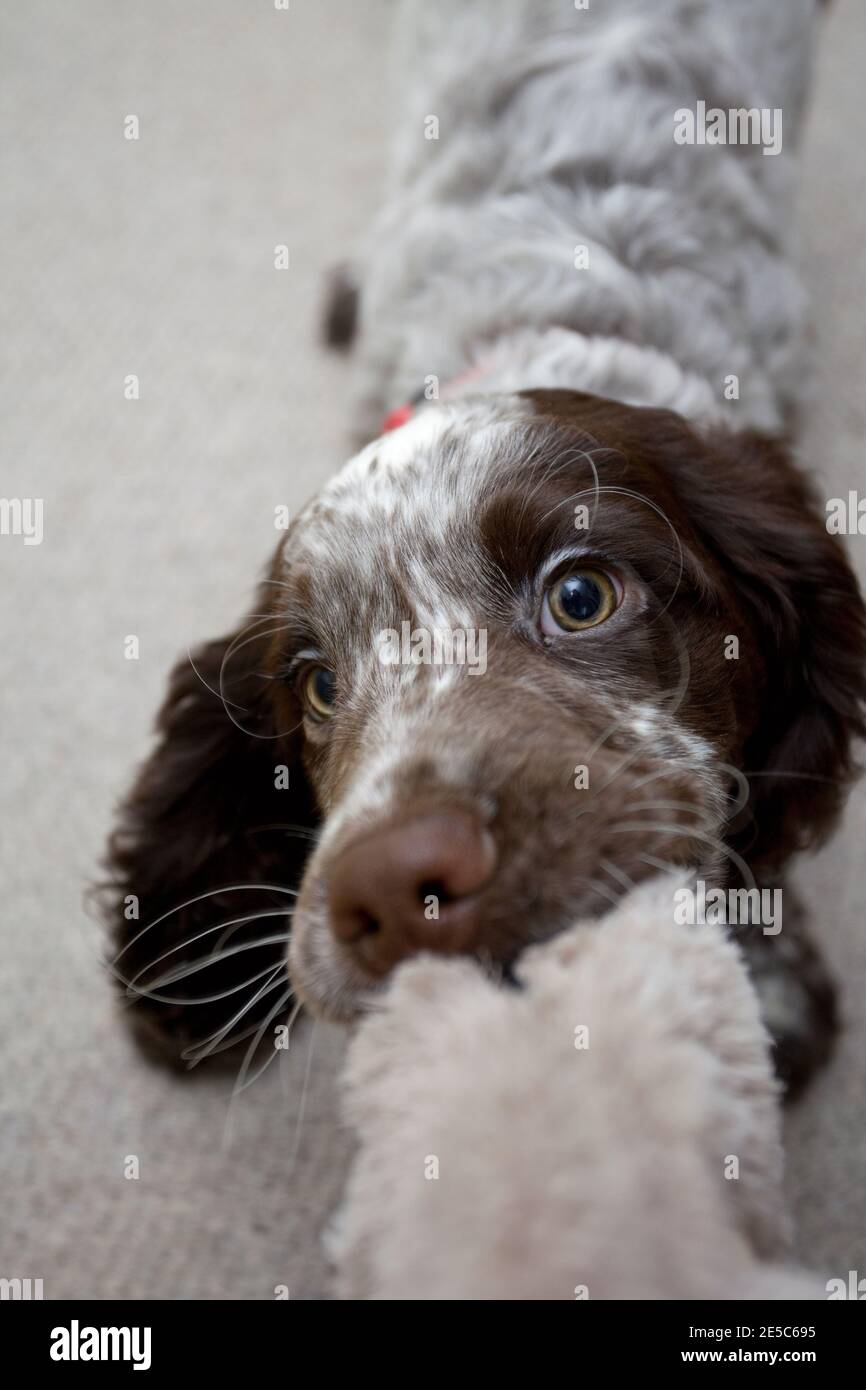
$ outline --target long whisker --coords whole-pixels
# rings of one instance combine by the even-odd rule
[[[674,763],[667,763],[638,778],[632,784],[633,788],[643,787],[649,783],[664,777],[682,777],[683,768]]]
[[[277,916],[292,916],[292,910],[282,907],[265,912],[249,914],[217,924],[183,940],[144,966],[130,979],[123,975],[110,964],[109,968],[116,979],[129,988],[143,974],[157,965],[164,959],[206,937],[229,928],[233,929],[238,925],[251,921]],[[214,947],[211,955],[215,956],[225,937],[221,937]]]
[[[584,883],[612,906],[616,907],[620,904],[621,895],[615,895],[609,888],[594,878],[584,876],[580,876],[579,881]]]
[[[201,672],[195,662],[189,647],[187,653],[189,662],[196,676],[204,688],[222,702],[225,708],[227,703],[233,704],[235,708],[245,713],[248,712],[245,707],[236,702],[227,700],[222,691],[210,685]],[[266,614],[254,614],[250,615],[254,621],[233,638],[228,648],[229,652],[234,648],[235,642],[259,622],[273,621],[277,615],[273,613]]]
[[[310,1031],[310,1038],[299,1106],[292,1152],[288,1164],[287,1177],[291,1177],[299,1150],[305,1113],[315,1037],[318,1021],[314,1016],[312,1027]]]
[[[658,699],[670,718],[677,712],[687,690],[690,676],[690,660],[684,644],[680,643],[677,650],[680,664],[680,672],[677,684],[671,691],[660,692]],[[631,716],[632,711],[625,710],[600,734],[591,746],[585,758],[589,766],[596,755]],[[621,764],[614,772],[605,784],[613,781],[628,764],[636,758],[646,754],[647,750],[645,741],[624,757]],[[666,701],[671,700],[670,708],[666,707]]]
[[[228,1101],[223,1133],[223,1148],[229,1147],[231,1142],[234,1111],[237,1097],[240,1092],[239,1084],[241,1071],[236,1081]],[[264,1030],[279,1009],[275,1009],[270,1013],[257,1033],[245,1056],[242,1067],[248,1067],[249,1062],[257,1047]],[[289,1026],[293,1023],[301,1007],[299,1001],[290,1017]],[[300,1110],[303,1112],[303,1096]],[[284,1007],[284,999],[279,1007]],[[288,1170],[291,1172],[291,1162]],[[276,1055],[276,1047],[273,1054]]]
[[[538,482],[528,495],[523,510],[524,516],[530,502],[536,497],[542,488],[575,463],[577,459],[584,460],[588,463],[592,474],[593,484],[591,488],[584,488],[562,499],[551,508],[540,518],[539,527],[560,508],[573,503],[575,497],[589,495],[593,497],[590,531],[594,522],[598,503],[598,497],[601,490],[598,470],[594,462],[594,455],[615,454],[615,450],[608,448],[599,448],[585,451],[574,446],[567,451],[561,463],[553,470],[542,470]]]
[[[189,1048],[182,1054],[185,1058],[190,1053],[190,1065],[196,1065],[208,1056],[236,1043],[260,1027],[257,1020],[248,1029],[233,1038],[229,1037],[231,1030],[257,1002],[273,990],[280,987],[287,979],[285,963],[281,962],[276,968],[271,971],[266,981],[225,1024],[220,1025],[213,1033],[198,1043],[190,1044]]]
[[[217,955],[226,942],[239,926],[247,922],[277,916],[289,918],[293,916],[293,910],[283,908],[264,913],[253,914],[237,918],[220,925],[224,927],[223,933],[213,947],[212,955]],[[210,930],[220,930],[219,927]]]
[[[121,957],[148,932],[174,914],[209,898],[218,897],[225,893],[241,891],[269,891],[297,897],[297,890],[270,883],[249,883],[229,885],[206,891],[187,900],[169,909],[144,927],[123,947],[109,964],[111,968],[116,966]]]
[[[244,1013],[261,997],[280,987],[288,977],[280,966],[281,978],[271,978],[263,995],[257,995],[232,1017],[228,1024],[224,1024],[206,1037],[190,1044],[181,1054],[182,1058],[188,1061],[191,1067],[208,1057],[232,1048],[255,1032],[259,1026],[258,1019],[237,1033],[231,1033],[232,1025],[240,1021]]]
[[[303,826],[290,823],[273,822],[251,827],[244,833],[248,835],[271,830],[280,830],[314,842],[318,839],[320,833],[319,829],[307,826]]]
[[[209,955],[204,958],[187,963],[151,982],[146,990],[137,985],[138,978],[151,966],[144,967],[130,982],[128,987],[129,993],[144,994],[148,997],[157,998],[153,991],[178,982],[224,961],[238,954],[276,944],[287,944],[289,940],[288,931],[227,948],[218,955]],[[169,1002],[179,1003],[187,1001],[173,999]]]
[[[175,1005],[195,1006],[217,1002],[236,993],[259,980],[273,969],[272,961],[268,966],[233,987],[220,992],[195,998],[178,998],[174,996],[157,993],[152,990],[140,987],[136,988],[134,997],[146,998]]]
[[[779,777],[791,778],[828,783],[840,783],[843,779],[816,774],[792,771],[772,769],[774,770],[764,770],[746,771],[740,774],[749,779],[764,777],[774,778]]]
[[[597,510],[599,496],[602,491],[598,471],[594,461],[594,456],[616,453],[613,449],[601,447],[590,450],[584,450],[575,447],[567,451],[560,465],[554,470],[546,470],[542,472],[538,483],[527,498],[522,512],[524,516],[530,503],[542,488],[567,467],[571,467],[578,458],[588,463],[593,479],[593,486],[574,493],[563,499],[541,517],[539,527],[556,511],[565,505],[572,504],[576,497],[591,495],[593,499],[591,517],[588,532],[592,530]]]
[[[718,764],[719,770],[727,774],[735,782],[737,789],[736,796],[730,799],[727,815],[728,820],[733,820],[748,804],[751,793],[750,785],[747,776],[732,765],[721,762]]]
[[[254,1084],[278,1056],[280,1049],[273,1045],[265,1063],[248,1079],[249,1069],[259,1044],[268,1026],[293,995],[294,991],[290,987],[281,997],[266,1017],[247,1051],[240,1068],[232,1094],[233,1099]],[[298,1001],[290,1016],[288,1026],[290,1031],[294,1020],[298,1015],[302,1006]]]
[[[224,706],[228,703],[232,704],[236,709],[243,712],[247,712],[245,708],[236,702],[227,700],[229,699],[221,695],[220,692],[209,684],[196,664],[190,648],[187,648],[187,655],[189,663],[194,673],[204,688],[211,694],[220,699]]]
[[[650,801],[633,802],[629,804],[629,812],[644,810],[668,810],[679,811],[694,816],[707,833],[711,833],[715,823],[715,817],[703,808],[692,803],[669,800],[652,800]]]
[[[228,703],[224,691],[225,668],[228,661],[234,654],[253,642],[291,630],[292,624],[283,623],[268,630],[253,632],[251,636],[246,635],[250,628],[237,634],[226,650],[223,656],[218,677],[220,698],[227,716],[238,729],[247,736],[264,741],[272,741],[280,739],[293,732],[300,725],[296,725],[290,730],[283,730],[275,733],[261,734],[248,728],[237,720],[228,708]]]
[[[626,872],[603,857],[599,862],[602,869],[603,869],[628,892],[633,890],[635,886],[634,882]]]
[[[611,828],[611,833],[631,833],[651,830],[675,836],[686,837],[709,844],[713,850],[731,861],[743,876],[744,881],[750,889],[757,886],[749,867],[740,855],[731,847],[718,838],[693,829],[672,824],[663,824],[653,821],[637,822],[623,822]]]
[[[623,757],[610,774],[597,789],[597,793],[603,791],[625,771],[627,767],[641,758],[646,757],[646,748],[640,745],[623,756]],[[605,742],[621,725],[624,720],[620,720],[614,728],[608,731],[604,736]],[[587,756],[588,765],[591,769],[592,753]],[[594,752],[599,751],[600,745],[595,747]]]
[[[674,540],[677,554],[677,577],[673,592],[664,607],[654,615],[651,621],[655,621],[664,614],[674,601],[681,585],[684,568],[684,559],[682,543],[675,527],[661,507],[645,496],[623,486],[610,484],[599,487],[596,473],[596,486],[592,489],[585,489],[573,494],[562,502],[555,505],[547,515],[550,515],[566,502],[573,503],[574,499],[591,494],[594,498],[596,508],[600,495],[609,494],[627,497],[644,505],[657,514],[666,524]]]
[[[638,857],[642,861],[655,868],[663,872],[685,872],[683,865],[671,863],[670,861],[666,861],[649,854],[641,853]]]

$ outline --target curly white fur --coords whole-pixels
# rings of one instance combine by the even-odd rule
[[[345,1110],[361,1142],[332,1241],[339,1296],[358,1299],[791,1298],[822,1297],[821,1281],[782,1265],[788,1234],[781,1193],[782,1164],[777,1096],[758,1008],[739,950],[719,927],[677,925],[672,917],[675,880],[665,876],[642,887],[600,924],[582,925],[525,954],[519,967],[520,991],[496,985],[470,960],[421,958],[401,968],[380,1009],[361,1026],[352,1044],[344,1082]]]
[[[569,0],[442,0],[406,4],[399,65],[405,89],[389,193],[361,266],[359,430],[375,436],[385,411],[411,398],[432,374],[444,383],[480,364],[483,389],[558,386],[589,390],[634,404],[666,405],[692,418],[777,430],[789,420],[804,391],[804,296],[789,256],[793,159],[803,113],[817,0],[592,0],[584,11]],[[764,158],[761,145],[689,146],[674,142],[675,112],[703,101],[717,108],[780,108],[784,115],[782,153]],[[589,268],[575,270],[575,246],[588,247]],[[740,400],[725,399],[725,382],[738,376]],[[438,139],[425,139],[425,120],[438,119]]]

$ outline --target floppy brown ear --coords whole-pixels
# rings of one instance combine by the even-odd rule
[[[673,457],[671,473],[695,527],[733,581],[750,614],[763,673],[740,673],[761,682],[759,715],[753,733],[746,743],[742,770],[749,775],[752,798],[734,839],[755,873],[774,871],[796,850],[820,844],[833,828],[856,770],[852,742],[863,737],[866,700],[866,612],[858,585],[840,541],[827,532],[823,507],[782,443],[751,433],[720,432],[708,440],[709,454],[698,464]]]
[[[276,1026],[288,1009],[285,942],[273,939],[285,934],[316,817],[291,728],[278,730],[272,708],[268,659],[277,620],[258,615],[229,637],[206,643],[175,665],[157,722],[158,741],[122,807],[107,852],[110,878],[102,896],[115,940],[112,969],[132,1002],[130,1016],[142,1043],[177,1062],[198,1060],[199,1051],[222,1052],[232,1040],[257,1028],[275,1008],[268,1026]],[[271,601],[264,586],[255,613],[267,615]]]

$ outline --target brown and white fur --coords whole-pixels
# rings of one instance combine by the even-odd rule
[[[397,961],[419,949],[472,954],[507,976],[525,946],[612,906],[631,885],[671,863],[717,885],[777,887],[794,852],[821,842],[835,824],[853,768],[851,741],[864,732],[866,618],[854,577],[785,441],[804,378],[802,295],[786,244],[792,155],[801,121],[814,3],[607,0],[589,7],[511,0],[499,5],[411,5],[402,61],[411,89],[389,203],[362,259],[358,342],[362,431],[431,380],[434,394],[405,425],[366,445],[300,513],[273,560],[248,619],[177,666],[159,721],[159,741],[126,804],[112,844],[113,904],[137,895],[144,925],[120,920],[117,973],[140,998],[138,1015],[175,1056],[200,1057],[280,1018],[289,994],[282,965],[287,907],[291,903],[290,987],[314,1010],[351,1020]],[[787,898],[782,933],[743,930],[787,1085],[794,1090],[827,1053],[834,1026],[833,992]],[[785,110],[785,149],[677,146],[673,112],[701,98],[722,107],[757,104]],[[403,624],[429,631],[484,630],[488,649],[484,674],[456,665],[384,665],[379,637]],[[571,566],[605,572],[617,596],[615,611],[597,626],[557,634],[544,624],[551,586]],[[307,682],[317,666],[333,674],[333,703],[325,718],[310,707]],[[423,114],[438,115],[439,140],[424,142]],[[574,270],[574,244],[589,245],[589,269]],[[725,376],[739,376],[740,400],[725,401]],[[189,979],[208,980],[191,1008]]]

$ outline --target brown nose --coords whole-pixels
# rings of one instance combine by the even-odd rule
[[[352,843],[339,858],[330,877],[329,905],[332,929],[337,939],[352,951],[361,967],[377,977],[386,974],[396,963],[415,952],[461,953],[474,949],[479,925],[478,895],[493,873],[497,854],[492,836],[473,815],[466,811],[453,809],[430,812],[383,828]]]

